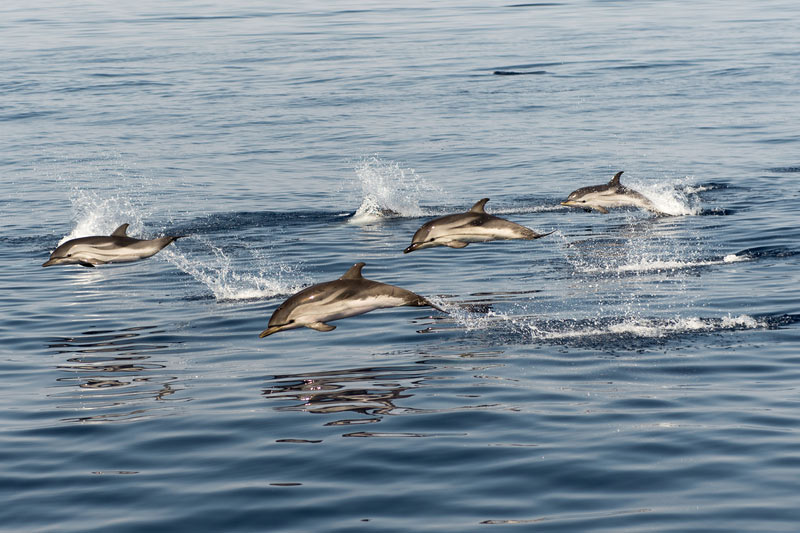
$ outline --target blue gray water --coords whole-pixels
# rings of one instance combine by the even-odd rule
[[[0,530],[17,532],[242,531],[580,531],[797,531],[800,523],[800,254],[799,8],[796,2],[417,2],[398,8],[358,2],[230,3],[223,5],[145,1],[126,6],[97,2],[13,3],[0,6],[0,174],[4,191],[0,204]],[[359,260],[367,277],[414,290],[451,312],[414,308],[387,309],[336,322],[336,331],[293,330],[259,340],[273,310],[294,291],[337,277]],[[488,211],[552,235],[536,241],[507,241],[401,254],[417,227],[434,216],[464,210],[485,196]],[[126,265],[41,268],[52,249],[69,238],[108,233],[126,221],[133,236],[187,235],[151,259]],[[675,217],[622,209],[603,216],[559,206],[571,189],[606,182],[620,169],[624,180]]]

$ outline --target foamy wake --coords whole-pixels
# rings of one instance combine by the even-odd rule
[[[431,214],[420,207],[420,201],[427,197],[441,198],[443,191],[420,177],[413,169],[403,168],[396,162],[386,161],[376,156],[363,158],[355,167],[356,187],[362,199],[361,204],[349,221],[353,223],[364,224],[390,217],[419,217]]]
[[[544,320],[528,316],[512,315],[491,310],[486,313],[474,313],[457,304],[431,300],[448,312],[447,321],[451,321],[455,326],[468,332],[484,330],[526,338],[530,340],[550,340],[588,338],[610,336],[628,336],[640,338],[661,338],[686,333],[727,331],[768,328],[768,321],[743,314],[737,316],[729,315],[720,318],[704,317],[647,318],[641,317],[606,318],[595,318],[576,320]]]
[[[697,261],[687,260],[688,261],[641,258],[634,262],[622,264],[614,264],[599,266],[583,266],[579,269],[585,273],[608,273],[612,272],[627,273],[641,273],[652,272],[656,273],[673,272],[689,269],[747,261],[752,259],[747,256],[742,256],[734,254],[730,254],[718,259],[696,260]]]
[[[589,322],[574,329],[560,329],[556,327],[523,322],[519,327],[524,332],[526,327],[532,339],[561,339],[581,337],[618,336],[630,336],[640,338],[662,338],[683,333],[704,332],[710,332],[767,328],[769,324],[763,320],[758,320],[748,315],[743,314],[738,316],[729,315],[721,318],[687,317],[680,317],[663,319],[641,318],[626,318],[618,322],[603,323],[605,321]]]
[[[678,180],[660,181],[631,179],[627,180],[623,176],[623,183],[648,198],[658,210],[669,215],[675,216],[698,215],[701,211],[700,200],[696,192],[689,183],[691,177],[686,177]]]
[[[194,237],[189,237],[200,242],[210,250],[212,258],[194,259],[184,254],[176,247],[168,247],[159,254],[184,272],[207,287],[211,292],[216,300],[222,301],[260,299],[295,293],[309,283],[295,267],[282,263],[266,260],[253,249],[252,256],[242,263],[249,265],[254,264],[261,265],[256,272],[242,271],[244,267],[218,247],[207,241]]]

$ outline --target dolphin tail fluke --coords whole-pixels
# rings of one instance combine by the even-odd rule
[[[555,230],[545,233],[541,234],[534,231],[529,228],[524,227],[524,235],[522,238],[525,240],[533,240],[541,238],[549,235],[555,232]]]
[[[419,295],[413,294],[417,298],[406,305],[420,307],[430,307],[445,314],[449,314],[446,310],[435,304],[429,300]]]
[[[446,310],[439,306],[433,303],[426,299],[424,304],[436,310],[445,314],[450,314]]]
[[[162,237],[158,237],[152,241],[159,246],[159,250],[164,248],[176,240],[184,236],[166,236]]]

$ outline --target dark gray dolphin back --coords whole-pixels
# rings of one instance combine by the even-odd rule
[[[599,185],[580,187],[569,194],[568,199],[579,197],[589,193],[598,192],[609,190],[616,190],[624,187],[620,184],[620,178],[624,171],[620,171],[614,175],[614,176],[608,183]]]
[[[403,298],[406,306],[415,306],[417,307],[428,306],[443,312],[446,312],[439,307],[433,304],[425,298],[411,291],[392,285],[364,278],[362,274],[362,270],[365,265],[365,262],[358,262],[351,267],[338,279],[341,281],[350,282],[350,291],[353,291],[347,296],[354,296],[354,293],[372,293],[376,295],[382,294]]]

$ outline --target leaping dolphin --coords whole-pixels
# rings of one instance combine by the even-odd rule
[[[533,240],[543,237],[553,232],[539,234],[528,228],[499,217],[485,213],[484,206],[490,199],[484,198],[474,204],[472,208],[466,212],[444,216],[427,222],[417,230],[412,239],[411,245],[406,248],[403,253],[408,253],[422,249],[439,246],[447,246],[453,248],[464,248],[470,243],[514,239]]]
[[[304,327],[324,332],[330,331],[336,328],[326,322],[363,314],[377,309],[404,306],[429,306],[440,311],[444,311],[423,297],[402,288],[364,278],[360,272],[366,263],[360,262],[354,265],[339,279],[314,285],[300,291],[289,298],[274,311],[265,330],[260,333],[261,338],[271,335],[280,331]]]
[[[607,184],[580,188],[572,192],[565,201],[561,202],[561,205],[581,208],[588,212],[593,209],[601,213],[608,214],[608,208],[630,206],[649,210],[660,214],[664,214],[647,198],[640,193],[621,185],[620,180],[623,171],[619,171]]]
[[[147,240],[134,238],[127,236],[128,223],[120,225],[110,236],[91,236],[72,239],[59,246],[52,253],[49,260],[43,263],[43,267],[61,264],[78,264],[88,268],[99,264],[129,262],[149,257],[156,253],[181,236],[168,236]]]

